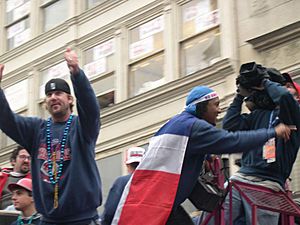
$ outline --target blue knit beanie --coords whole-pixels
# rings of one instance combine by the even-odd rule
[[[196,105],[197,103],[207,101],[218,97],[217,93],[211,89],[205,86],[197,86],[191,90],[187,97],[186,103],[185,110],[186,111],[194,115],[196,115]]]

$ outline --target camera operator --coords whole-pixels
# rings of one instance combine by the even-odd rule
[[[300,140],[300,112],[298,103],[293,96],[284,85],[286,81],[278,70],[271,68],[266,68],[254,62],[241,65],[240,74],[237,79],[238,91],[225,116],[223,122],[223,128],[230,131],[245,130],[253,130],[261,128],[270,128],[281,122],[299,128],[292,132],[290,140],[285,142],[284,140],[276,138],[269,139],[264,145],[247,152],[243,153],[240,170],[230,178],[233,180],[265,186],[276,191],[283,190],[286,179],[289,177],[299,148]],[[233,189],[233,224],[252,224],[251,208],[235,189]],[[263,210],[257,210],[257,225],[272,224],[278,224],[279,213]],[[246,96],[251,96],[251,100],[254,104],[255,108],[248,114],[241,114],[241,110],[243,101]],[[227,224],[229,224],[229,197],[226,198],[225,205],[225,219]]]

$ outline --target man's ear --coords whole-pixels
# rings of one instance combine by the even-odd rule
[[[68,98],[70,102],[70,104],[74,102],[74,97],[72,95],[68,95]]]
[[[13,167],[15,166],[16,162],[16,160],[13,160],[10,162]]]
[[[44,102],[43,100],[42,104],[45,108],[47,111],[48,109],[46,102],[46,98],[44,98]]]

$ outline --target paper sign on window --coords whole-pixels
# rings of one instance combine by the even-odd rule
[[[66,62],[64,61],[52,67],[48,70],[48,73],[47,77],[48,79],[57,78],[62,78],[69,74],[69,69]],[[46,80],[45,83],[47,82]]]
[[[152,52],[154,48],[153,37],[151,36],[147,38],[131,44],[129,48],[129,58],[132,59],[137,58],[143,55]]]
[[[15,24],[15,25],[12,26],[7,29],[7,39],[9,39],[19,33],[20,33],[25,30],[25,20],[24,20],[20,22]]]
[[[16,47],[20,45],[29,40],[30,36],[30,29],[27,29],[22,32],[16,35],[15,34],[14,41],[14,47]]]
[[[211,12],[200,16],[195,19],[195,21],[196,33],[201,32],[219,24],[219,10],[215,10]]]
[[[87,77],[90,79],[95,76],[100,74],[106,72],[106,58],[104,57],[97,60],[87,64],[83,67],[83,69],[85,72]]]
[[[184,10],[183,21],[184,23],[194,19],[196,18],[198,13],[198,9],[197,6],[191,6],[193,7],[189,7]]]
[[[114,39],[112,39],[94,47],[93,50],[93,59],[96,60],[100,58],[102,58],[112,54],[115,52],[115,43]]]
[[[28,103],[28,80],[25,80],[20,82],[5,89],[5,94],[12,110],[15,111],[24,107],[27,107]]]
[[[146,38],[155,34],[163,31],[164,27],[164,18],[165,17],[161,16],[148,22],[140,26],[139,31],[140,39],[142,39]]]
[[[14,9],[23,4],[24,4],[24,0],[7,0],[6,5],[6,12],[8,12]]]
[[[29,14],[30,10],[30,2],[28,2],[26,3],[21,6],[17,8],[13,11],[13,21],[14,21],[22,17],[27,14]]]

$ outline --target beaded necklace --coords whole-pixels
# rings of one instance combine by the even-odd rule
[[[20,225],[24,225],[23,219],[22,219],[21,215],[19,215],[17,220],[17,224]],[[36,213],[33,213],[26,224],[30,225],[32,222],[33,218]]]
[[[47,121],[46,130],[46,136],[48,163],[48,171],[50,182],[51,184],[55,185],[54,190],[54,208],[58,208],[58,183],[60,178],[62,174],[62,171],[64,159],[64,154],[65,146],[70,127],[73,117],[72,113],[68,120],[64,129],[62,138],[60,142],[60,157],[58,165],[58,169],[56,163],[57,156],[56,155],[56,149],[53,149],[53,153],[52,150],[52,146],[51,141],[52,143],[51,130],[51,119],[50,117]]]

